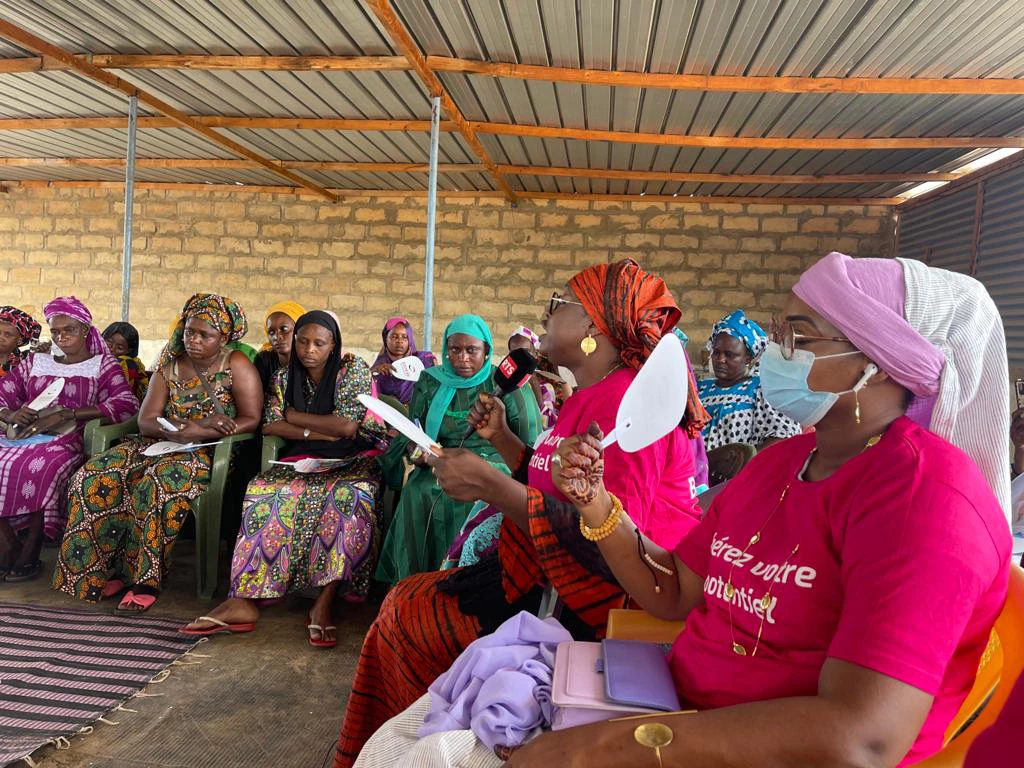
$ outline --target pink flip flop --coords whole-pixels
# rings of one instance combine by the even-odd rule
[[[187,626],[178,630],[182,634],[193,636],[206,636],[220,633],[233,634],[240,634],[252,632],[255,628],[255,622],[239,623],[228,623],[218,619],[208,616],[199,616],[193,623],[204,621],[212,623],[215,626],[209,627],[191,629]]]
[[[122,598],[114,612],[121,615],[137,615],[148,611],[156,601],[156,596],[144,594],[136,594],[130,590]]]

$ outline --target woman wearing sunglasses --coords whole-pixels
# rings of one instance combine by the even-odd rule
[[[445,450],[433,470],[445,492],[456,499],[481,500],[505,513],[496,551],[470,566],[405,579],[389,593],[364,643],[341,732],[335,768],[351,766],[365,742],[383,723],[419,698],[467,645],[522,610],[537,610],[545,583],[552,584],[564,603],[563,621],[583,638],[603,631],[610,608],[622,607],[625,597],[594,544],[581,537],[575,508],[551,482],[551,461],[560,440],[584,429],[594,419],[607,430],[614,425],[619,403],[639,369],[665,333],[670,333],[681,314],[665,283],[630,260],[590,267],[572,278],[564,292],[556,293],[548,304],[540,350],[553,364],[570,369],[579,387],[564,403],[555,427],[531,446],[512,435],[500,402],[492,398],[475,404],[472,419],[477,437],[495,447],[513,472],[513,478],[499,472],[469,451]],[[646,449],[628,455],[615,445],[607,451],[608,485],[636,511],[637,524],[664,547],[673,548],[700,518],[695,492],[693,456],[686,435],[678,429]],[[698,434],[707,417],[697,401],[691,375],[687,428]]]
[[[993,624],[1007,594],[1011,545],[1008,527],[1009,487],[1005,450],[1008,390],[1006,349],[1000,317],[985,289],[974,279],[907,260],[855,259],[833,252],[805,273],[794,288],[760,365],[765,398],[782,413],[817,430],[765,449],[715,500],[706,517],[672,554],[645,537],[642,545],[659,566],[656,591],[638,548],[634,514],[601,480],[600,429],[563,442],[553,481],[574,503],[618,581],[643,608],[661,618],[687,621],[670,654],[671,671],[682,698],[701,713],[611,722],[545,734],[513,755],[508,766],[559,765],[596,767],[652,764],[651,735],[657,735],[663,765],[717,768],[740,765],[909,766],[941,750],[945,730],[971,687]]]

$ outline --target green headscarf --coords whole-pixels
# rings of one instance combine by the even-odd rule
[[[431,438],[436,439],[444,417],[457,391],[476,387],[487,381],[491,374],[490,356],[493,350],[493,344],[491,332],[483,319],[476,315],[468,314],[454,319],[445,329],[443,344],[442,365],[428,368],[421,375],[433,377],[442,385],[431,401],[426,418],[425,430]],[[484,342],[487,347],[487,359],[479,371],[471,378],[463,378],[456,373],[447,355],[447,347],[450,337],[457,334],[464,334]]]

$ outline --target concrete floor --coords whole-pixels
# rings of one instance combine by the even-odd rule
[[[258,765],[278,768],[318,768],[330,764],[363,637],[377,610],[379,599],[364,605],[338,604],[338,647],[326,651],[308,646],[304,618],[313,601],[296,597],[266,610],[254,633],[237,636],[218,635],[197,646],[194,653],[209,656],[193,666],[173,666],[169,679],[146,690],[160,696],[134,699],[124,705],[138,713],[118,712],[109,717],[120,725],[96,724],[93,733],[74,738],[68,751],[45,748],[32,756],[39,768],[208,768],[251,768]],[[177,617],[186,622],[212,608],[224,595],[227,574],[222,574],[220,591],[211,603],[196,599],[193,542],[179,541],[166,591],[151,610],[154,615]],[[46,576],[25,584],[0,583],[0,600],[54,606],[82,605],[48,587],[57,550],[48,547],[43,553]],[[114,605],[101,602],[96,611],[111,611]],[[222,551],[221,564],[225,569],[229,555]]]

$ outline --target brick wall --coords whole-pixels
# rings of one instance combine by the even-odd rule
[[[503,336],[519,323],[538,326],[544,301],[581,267],[629,256],[666,278],[683,308],[683,326],[694,340],[704,338],[715,319],[739,306],[761,321],[777,310],[800,271],[831,249],[867,257],[891,255],[892,211],[885,207],[561,201],[524,202],[516,209],[497,199],[446,198],[438,205],[435,304],[435,339],[452,316],[469,311],[480,313]],[[310,308],[327,307],[340,314],[347,345],[365,351],[379,346],[379,330],[387,316],[401,312],[421,326],[425,212],[423,198],[351,198],[334,205],[307,197],[250,193],[139,191],[136,197],[131,318],[147,341],[147,353],[164,337],[169,320],[191,293],[202,290],[232,295],[248,310],[253,327],[246,341],[262,343],[261,320],[267,306],[290,297]],[[0,301],[35,311],[52,296],[72,292],[87,302],[101,324],[119,318],[123,202],[119,190],[25,187],[13,185],[0,200]]]

